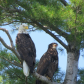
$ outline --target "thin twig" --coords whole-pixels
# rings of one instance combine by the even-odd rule
[[[7,35],[10,41],[12,49],[13,48],[15,48],[13,42],[13,41],[8,31],[9,30],[7,30],[4,28],[0,28],[0,30],[4,31]]]
[[[24,80],[22,76],[21,78],[17,73],[15,73],[12,71],[14,74],[15,75],[22,80]],[[7,67],[5,68],[12,69],[8,67]],[[11,66],[14,68],[12,65]]]
[[[11,24],[15,22],[21,22],[16,20],[14,21],[12,21],[8,23],[4,24],[3,25],[3,26]]]
[[[12,51],[18,58],[21,62],[21,60],[20,55],[15,48],[15,46],[13,44],[12,38],[11,37],[8,31],[9,30],[3,29],[5,28],[0,28],[0,30],[4,31],[7,35],[9,38],[11,45],[12,46],[8,46],[5,42],[0,36],[0,39],[1,43],[8,49]]]
[[[0,55],[0,57],[12,64],[14,65],[22,68],[22,65],[18,63],[17,64],[14,60],[13,62],[7,59]]]

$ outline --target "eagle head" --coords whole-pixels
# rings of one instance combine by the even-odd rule
[[[49,44],[48,48],[57,49],[55,48],[59,45],[56,43],[52,43],[50,44]]]
[[[28,25],[27,24],[23,24],[21,25],[20,25],[19,29],[19,33],[27,33]]]

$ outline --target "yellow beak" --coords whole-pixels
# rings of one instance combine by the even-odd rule
[[[28,29],[28,26],[24,26],[25,29]]]

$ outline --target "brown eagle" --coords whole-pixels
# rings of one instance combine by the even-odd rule
[[[56,49],[56,48],[58,44],[56,43],[52,43],[50,44],[49,44],[47,52],[42,56],[38,65],[37,69],[37,73],[43,76],[45,76],[49,78],[50,79],[52,79],[53,76],[56,71],[57,71],[58,67],[58,53]],[[36,79],[36,84],[46,84],[42,82],[43,81],[37,80]]]
[[[27,31],[28,27],[26,24],[22,24],[19,28],[19,29],[16,39],[16,43],[17,51],[18,51],[20,55],[22,60],[23,60],[23,71],[25,76],[27,77],[29,74],[30,73],[28,72],[33,73],[34,68],[35,64],[36,52],[35,46],[34,43],[31,38]]]

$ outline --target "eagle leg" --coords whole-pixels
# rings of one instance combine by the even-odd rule
[[[47,76],[45,77],[48,78],[50,81],[51,79],[51,78]]]
[[[25,78],[25,84],[27,84],[27,75]]]

